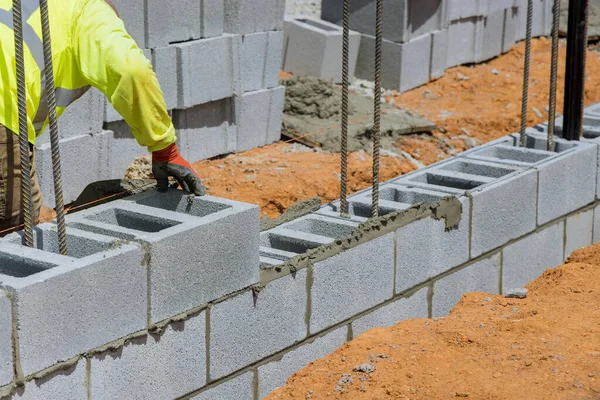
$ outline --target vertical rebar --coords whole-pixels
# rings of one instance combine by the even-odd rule
[[[48,11],[47,0],[40,0],[40,9],[42,29],[46,84],[46,92],[49,114],[49,122],[54,184],[55,199],[57,219],[58,239],[59,250],[60,254],[67,255],[67,244],[62,185],[59,144],[59,134],[56,113],[56,104],[52,57],[51,38]]]
[[[29,247],[33,247],[33,223],[32,216],[33,210],[31,184],[30,149],[28,134],[27,101],[23,40],[23,26],[21,0],[13,0],[13,20],[15,44],[15,54],[17,81],[17,94],[18,98],[20,161],[21,177],[22,212],[24,223],[24,244]]]
[[[520,132],[520,147],[526,147],[526,137],[525,133],[527,126],[528,100],[530,67],[531,48],[532,30],[533,4],[533,0],[528,0],[527,5],[526,41],[524,61],[523,86],[522,105],[522,110]]]
[[[344,0],[343,7],[343,38],[342,61],[342,90],[341,133],[341,177],[340,198],[341,203],[340,214],[344,217],[348,217],[347,188],[347,157],[349,105],[349,41],[350,19],[350,0]]]
[[[587,26],[588,0],[569,0],[568,21],[567,50],[565,81],[563,132],[563,137],[568,140],[579,140],[582,133],[585,71],[585,67],[587,46]]]
[[[548,126],[547,151],[554,151],[555,118],[556,114],[557,75],[558,69],[559,45],[560,10],[560,0],[554,0],[553,11],[552,40],[551,71],[549,102],[549,119]]]
[[[380,123],[381,115],[381,76],[383,20],[383,0],[376,0],[376,35],[375,58],[375,71],[374,94],[374,115],[373,138],[373,176],[372,199],[372,217],[378,217],[379,213],[379,183],[380,143],[381,127]]]

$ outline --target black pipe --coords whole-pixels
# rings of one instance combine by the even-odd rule
[[[569,0],[566,68],[565,81],[563,133],[563,137],[568,140],[579,140],[582,134],[583,112],[583,107],[587,43],[587,17],[589,0]]]

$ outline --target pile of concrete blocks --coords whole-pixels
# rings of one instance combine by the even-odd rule
[[[402,92],[410,90],[443,76],[447,68],[465,64],[484,62],[508,51],[520,40],[524,39],[526,30],[527,0],[386,0],[384,6],[382,56],[382,87]],[[296,75],[312,75],[337,82],[341,80],[341,55],[343,8],[343,0],[322,0],[321,21],[310,17],[292,16],[286,18],[283,69]],[[375,76],[375,46],[376,0],[358,0],[351,2],[350,30],[351,34],[349,71],[353,77],[373,81]],[[551,33],[552,0],[534,0],[532,36],[547,36]]]
[[[278,84],[283,42],[284,0],[212,0],[192,2],[176,1],[167,4],[158,0],[113,0],[126,27],[153,66],[173,119],[178,136],[178,145],[183,156],[192,162],[228,153],[246,150],[279,141],[285,89]],[[122,178],[128,165],[137,157],[147,153],[147,149],[139,146],[127,125],[100,91],[92,89],[68,109],[59,121],[65,203],[73,201],[89,183],[100,180]],[[54,198],[49,137],[47,131],[37,143],[37,161],[40,183],[47,205],[54,206]]]
[[[409,318],[441,317],[447,314],[466,292],[477,291],[500,294],[527,284],[548,269],[560,265],[575,250],[600,240],[600,143],[591,128],[598,118],[600,103],[586,108],[586,133],[583,141],[570,142],[557,137],[552,151],[547,151],[547,138],[542,125],[526,130],[526,147],[519,147],[519,136],[512,134],[380,185],[379,219],[371,219],[371,188],[349,196],[350,219],[339,215],[339,200],[325,205],[321,209],[260,233],[259,207],[213,197],[194,197],[174,189],[164,195],[153,191],[67,215],[68,256],[58,255],[56,224],[36,226],[33,249],[23,247],[21,231],[0,239],[0,398],[11,400],[27,398],[53,400],[89,398],[165,399],[180,398],[220,400],[262,398],[307,364],[326,355],[371,328],[389,326]]]

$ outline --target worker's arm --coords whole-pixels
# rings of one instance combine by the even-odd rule
[[[180,154],[177,148],[175,130],[168,113],[163,94],[150,63],[127,32],[122,21],[118,16],[110,0],[81,0],[82,4],[81,10],[74,20],[72,38],[74,55],[80,71],[89,84],[101,90],[107,97],[129,126],[134,136],[140,145],[148,147],[153,159],[153,173],[158,182],[158,190],[167,191],[169,177],[173,176],[183,189],[199,195],[206,193],[202,183],[191,166]]]
[[[117,111],[125,120],[140,145],[145,146],[152,152],[164,149],[176,141],[175,130],[168,114],[164,98],[157,79],[149,61],[126,31],[123,22],[104,0],[87,0],[75,20],[74,31],[72,36],[75,59],[83,76],[90,84],[103,92]]]

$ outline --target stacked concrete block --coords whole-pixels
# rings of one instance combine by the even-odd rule
[[[259,258],[258,247],[259,218],[258,207],[209,197],[191,198],[181,191],[173,190],[166,194],[151,192],[123,201],[118,201],[68,216],[67,224],[91,232],[100,233],[123,239],[143,242],[148,252],[150,289],[150,322],[158,322],[228,294],[257,283]],[[240,243],[233,250],[230,243]],[[176,212],[170,210],[180,210],[185,212]]]
[[[278,86],[283,44],[283,32],[279,31],[274,31],[270,32],[261,32],[244,35],[242,35],[239,53],[240,57],[240,77],[243,92],[248,92],[273,88]]]
[[[213,306],[210,312],[210,379],[218,379],[284,349],[303,339],[307,335],[306,316],[307,286],[307,270],[300,270],[294,276],[290,275],[269,283],[259,292],[248,291],[228,299]]]
[[[264,398],[275,389],[284,385],[289,377],[314,360],[325,357],[344,344],[347,338],[348,327],[344,326],[316,339],[312,342],[304,345],[283,355],[281,359],[258,367],[259,398]]]
[[[0,321],[2,321],[0,325],[0,387],[9,384],[13,379],[13,363],[12,340],[12,327],[11,302],[8,296],[8,292],[0,290]]]
[[[204,311],[183,321],[172,323],[165,328],[162,334],[144,336],[131,340],[118,350],[108,350],[91,358],[91,375],[90,390],[92,399],[115,399],[119,398],[136,399],[170,399],[177,398],[205,385],[207,380],[206,359],[206,316]]]
[[[477,59],[482,40],[481,35],[482,30],[483,18],[478,16],[471,16],[471,17],[454,20],[449,21],[448,34],[448,57],[446,67],[449,68],[464,64],[473,63]]]
[[[37,400],[41,399],[48,400],[81,399],[87,398],[88,393],[87,389],[86,364],[86,360],[82,359],[73,366],[53,372],[49,375],[41,379],[36,379],[26,382],[24,386],[17,388],[12,396],[5,399],[9,400]]]
[[[411,319],[424,318],[428,318],[428,300],[429,288],[423,288],[418,291],[407,298],[402,298],[385,305],[384,306],[361,317],[352,322],[352,332],[354,339],[372,328],[382,328],[392,326],[404,320]]]
[[[282,68],[286,71],[298,76],[309,75],[318,77],[327,81],[332,81],[338,83],[342,82],[342,29],[337,25],[314,18],[303,17],[285,19],[285,34],[284,53]],[[349,45],[349,77],[354,76],[361,40],[359,32],[351,31]]]
[[[191,397],[191,400],[245,400],[253,398],[254,388],[254,373],[251,371],[227,381],[217,386],[202,392],[195,396]]]
[[[110,155],[109,149],[113,138],[113,132],[105,131],[93,135],[87,134],[60,139],[62,181],[69,183],[63,185],[63,195],[64,203],[67,204],[77,199],[82,190],[91,182],[108,179],[111,174]],[[36,170],[41,190],[44,197],[44,203],[51,207],[55,207],[54,184],[51,149],[50,143],[45,143],[37,146],[36,155]]]
[[[285,90],[283,86],[272,89],[267,89],[246,93],[240,96],[235,99],[235,119],[237,128],[236,151],[242,151],[247,150],[275,142],[279,140],[281,136],[281,126],[283,115],[282,111],[284,102]]]
[[[564,222],[562,221],[548,227],[502,249],[502,261],[503,265],[502,274],[502,280],[503,292],[512,289],[522,287],[538,277],[547,269],[553,268],[562,264],[564,260],[564,237],[565,229]]]
[[[445,0],[385,0],[384,5],[383,36],[386,40],[398,43],[405,43],[416,37],[444,28],[446,23],[446,11]],[[350,28],[366,35],[375,36],[376,4],[375,0],[360,0],[351,2]],[[341,26],[343,18],[343,0],[323,0],[321,18]]]
[[[594,219],[594,209],[589,209],[589,210],[578,213],[567,218],[565,228],[565,258],[568,258],[574,251],[592,244]]]
[[[142,266],[143,254],[141,247],[130,244],[115,245],[114,239],[69,229],[69,243],[73,246],[72,257],[56,255],[56,226],[42,225],[38,234],[38,243],[43,242],[39,249],[29,249],[5,240],[0,246],[0,263],[6,266],[0,271],[3,284],[12,294],[15,322],[18,327],[18,349],[22,371],[26,376],[104,344],[145,328],[147,319],[146,294],[146,272]]]
[[[224,31],[228,33],[241,34],[253,33],[263,31],[269,31],[282,30],[285,10],[285,0],[259,0],[255,1],[249,0],[224,0],[225,20]]]
[[[433,291],[432,306],[432,315],[434,318],[443,316],[448,314],[453,307],[459,302],[463,294],[471,292],[499,293],[500,271],[501,261],[500,252],[483,259],[435,282]]]

